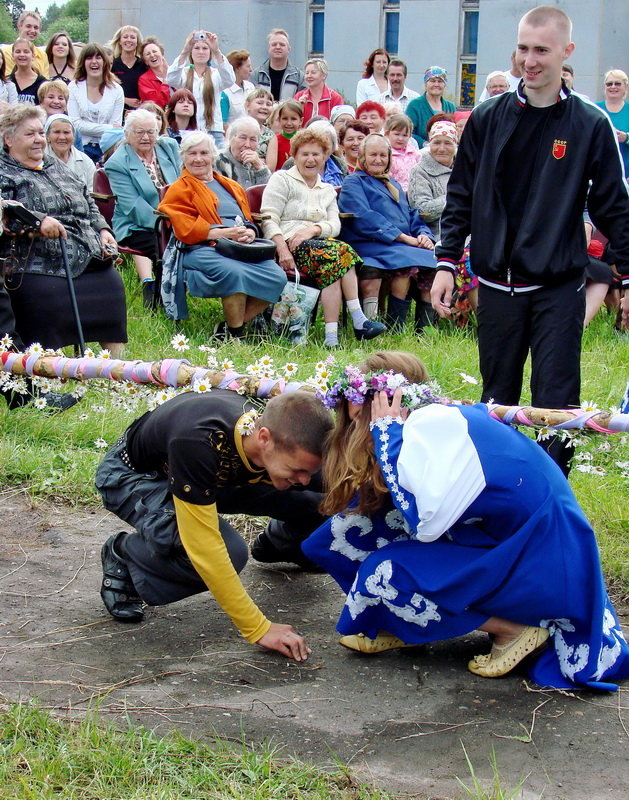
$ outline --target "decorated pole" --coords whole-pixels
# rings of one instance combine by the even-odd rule
[[[205,381],[213,388],[227,388],[253,397],[266,398],[285,392],[300,389],[316,391],[316,387],[297,381],[256,377],[231,370],[215,370],[193,365],[184,359],[166,359],[150,362],[86,356],[73,358],[57,355],[26,354],[5,351],[0,354],[0,371],[17,375],[85,381],[97,379],[153,385],[157,387],[178,387],[193,386],[198,381]],[[581,430],[602,433],[629,432],[629,415],[594,409],[543,409],[527,406],[507,406],[488,404],[490,415],[506,424],[545,427],[555,430]]]

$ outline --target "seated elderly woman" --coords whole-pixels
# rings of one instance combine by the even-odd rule
[[[390,295],[388,301],[388,322],[391,327],[403,328],[411,304],[407,297],[410,286],[411,272],[419,268],[434,271],[435,264],[432,234],[417,212],[409,207],[405,194],[398,183],[389,176],[392,156],[390,141],[381,134],[370,134],[361,143],[357,170],[347,177],[341,189],[339,200],[339,210],[352,216],[343,220],[342,239],[352,245],[365,264],[360,271],[360,285],[365,313],[369,317],[376,317],[382,278],[390,278]]]
[[[347,166],[343,158],[337,154],[338,148],[338,138],[334,128],[326,119],[317,119],[308,123],[307,128],[312,130],[316,130],[322,133],[328,141],[328,146],[326,150],[326,159],[322,167],[321,176],[322,181],[336,187],[340,187],[349,171]],[[291,168],[295,162],[293,156],[284,163],[282,169],[286,170]]]
[[[369,129],[370,133],[382,133],[386,119],[386,112],[384,106],[380,103],[372,100],[368,100],[359,105],[356,111],[356,119],[366,124]]]
[[[73,121],[65,114],[60,113],[51,115],[46,119],[44,127],[47,142],[46,155],[63,163],[84,182],[90,192],[93,188],[93,179],[96,167],[89,157],[74,146],[76,132]]]
[[[138,109],[128,113],[125,119],[125,140],[107,161],[104,167],[116,198],[115,208],[112,222],[115,235],[120,244],[138,250],[142,254],[133,256],[142,287],[144,304],[150,308],[156,306],[155,282],[152,271],[153,264],[156,258],[155,215],[161,189],[176,180],[180,172],[179,148],[176,142],[168,137],[158,138],[157,119],[153,113],[145,109]]]
[[[242,339],[245,325],[270,304],[278,301],[287,277],[274,260],[244,261],[220,253],[216,242],[225,239],[248,244],[257,238],[245,192],[239,184],[215,172],[216,147],[212,136],[204,132],[192,132],[182,141],[181,154],[183,165],[181,177],[170,186],[158,208],[170,218],[176,239],[188,246],[184,248],[182,257],[183,279],[191,295],[204,298],[219,297],[222,301],[224,318],[215,331],[216,337]]]
[[[38,235],[0,238],[0,259],[10,258],[14,268],[5,279],[16,320],[16,330],[26,345],[37,341],[45,348],[58,348],[79,343],[58,239],[64,238],[85,339],[90,342],[97,341],[115,355],[120,355],[126,337],[126,311],[124,291],[121,279],[111,259],[117,243],[83,182],[57,160],[45,157],[44,112],[35,106],[23,104],[12,107],[0,117],[0,131],[4,149],[0,157],[0,197],[21,203],[40,220]]]
[[[349,174],[353,172],[358,168],[358,160],[360,144],[366,137],[370,133],[369,129],[365,123],[357,120],[354,120],[347,123],[341,130],[339,134],[339,142],[346,166]]]
[[[256,119],[247,116],[236,119],[228,128],[226,135],[226,149],[221,152],[216,160],[215,171],[227,178],[235,181],[245,189],[257,184],[266,184],[271,175],[271,171],[257,151],[259,142],[260,126]]]
[[[351,247],[332,238],[340,232],[340,224],[335,189],[321,180],[321,174],[329,147],[328,137],[310,127],[296,133],[291,142],[291,152],[296,164],[288,170],[280,170],[272,175],[264,191],[261,207],[265,237],[275,240],[280,265],[288,272],[298,271],[302,276],[313,280],[320,289],[325,323],[325,346],[338,347],[338,319],[343,296],[351,315],[356,339],[370,339],[384,332],[385,326],[367,319],[361,309],[358,294],[356,268],[362,262]]]
[[[408,196],[409,204],[418,211],[431,228],[433,236],[437,239],[440,233],[440,220],[445,205],[447,188],[456,155],[458,134],[455,123],[447,120],[442,120],[434,123],[430,128],[428,150],[417,165],[412,168],[409,180]],[[475,309],[477,305],[477,292],[478,280],[469,267],[469,248],[466,247],[462,261],[457,265],[455,279],[459,294],[457,301],[458,311]],[[418,283],[420,296],[417,302],[416,329],[418,333],[426,323],[434,321],[433,311],[430,299],[431,280],[426,279],[423,283]]]

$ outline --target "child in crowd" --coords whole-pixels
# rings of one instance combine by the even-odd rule
[[[265,158],[269,140],[274,137],[274,133],[269,126],[269,116],[273,108],[274,99],[271,93],[263,88],[258,88],[250,92],[245,99],[244,107],[247,115],[257,120],[261,130],[258,148],[258,154],[261,158]]]
[[[409,177],[412,167],[419,162],[421,157],[418,145],[412,137],[412,122],[405,114],[397,114],[388,118],[385,123],[384,132],[391,145],[392,151],[392,157],[390,175],[400,183],[405,192],[408,190]]]
[[[290,155],[290,141],[296,132],[300,129],[304,113],[302,104],[293,100],[287,100],[280,105],[278,111],[278,120],[282,131],[269,141],[266,157],[266,162],[271,171],[280,170]]]

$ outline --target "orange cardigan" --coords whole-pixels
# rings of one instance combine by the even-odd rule
[[[181,177],[168,188],[164,197],[157,209],[168,216],[173,226],[175,237],[186,244],[197,244],[207,240],[210,228],[224,224],[217,212],[218,200],[215,194],[199,179],[193,176],[184,167]],[[213,177],[233,195],[247,220],[253,221],[246,194],[239,184],[214,172]]]

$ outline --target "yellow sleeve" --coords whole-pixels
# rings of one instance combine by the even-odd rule
[[[179,533],[183,545],[192,564],[220,606],[225,611],[242,634],[250,642],[256,642],[269,631],[271,624],[249,596],[243,586],[232,564],[219,530],[218,514],[215,504],[204,506],[187,503],[173,496]]]

